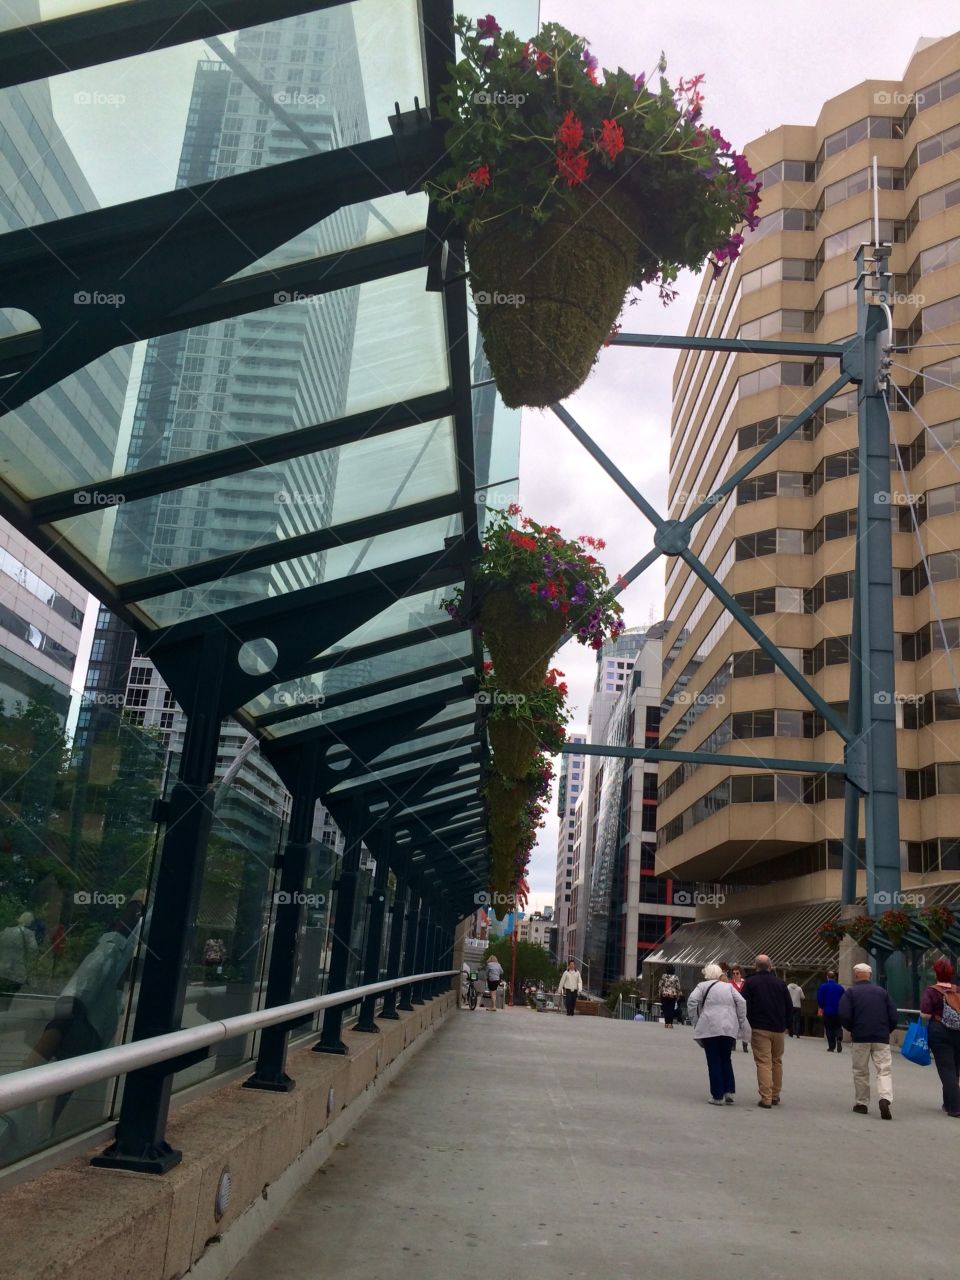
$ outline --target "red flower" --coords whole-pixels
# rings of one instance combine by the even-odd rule
[[[507,515],[516,515],[520,514],[522,509],[519,504],[511,503],[507,509]]]
[[[566,150],[574,150],[579,147],[583,139],[583,126],[572,110],[568,110],[561,125],[557,129],[557,138]]]
[[[534,68],[537,73],[545,74],[551,70],[552,64],[552,57],[547,53],[537,50],[534,64]]]
[[[607,119],[603,119],[601,134],[599,141],[599,146],[601,150],[605,151],[611,161],[615,160],[616,156],[624,149],[624,135],[621,126],[614,121]]]
[[[609,346],[614,338],[621,332],[621,322],[615,322],[603,344],[605,348]]]
[[[586,153],[582,152],[558,150],[556,154],[557,170],[560,177],[565,179],[569,188],[581,184],[586,178],[588,173]]]
[[[529,583],[528,589],[532,595],[537,595],[539,590],[538,584],[535,582]]]
[[[490,174],[489,165],[484,164],[471,171],[466,176],[468,181],[478,188],[484,188],[490,186]]]

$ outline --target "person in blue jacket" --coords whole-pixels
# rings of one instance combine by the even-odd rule
[[[827,971],[826,980],[817,988],[816,997],[819,1011],[823,1019],[824,1028],[828,1044],[827,1051],[842,1053],[843,1032],[838,1013],[840,1001],[846,989],[838,982],[834,971]]]

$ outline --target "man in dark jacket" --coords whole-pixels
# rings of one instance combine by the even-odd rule
[[[888,992],[872,981],[872,967],[867,964],[857,964],[853,970],[854,985],[846,990],[840,1001],[838,1012],[841,1024],[850,1034],[855,1095],[854,1113],[867,1114],[870,1100],[870,1061],[875,1065],[880,1114],[884,1120],[892,1119],[892,1057],[889,1040],[898,1023],[898,1011]]]
[[[793,1004],[786,983],[773,973],[770,958],[760,954],[755,960],[756,972],[746,980],[741,993],[747,1004],[747,1019],[752,1030],[752,1046],[757,1072],[760,1107],[766,1109],[779,1105],[782,1082],[782,1062],[785,1033],[793,1018]]]

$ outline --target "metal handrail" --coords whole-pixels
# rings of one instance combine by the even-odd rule
[[[0,1114],[29,1103],[60,1095],[85,1085],[128,1073],[266,1027],[293,1021],[323,1009],[351,1004],[401,986],[457,974],[458,970],[443,970],[379,982],[252,1012],[84,1054],[77,1057],[22,1069],[0,1077]]]

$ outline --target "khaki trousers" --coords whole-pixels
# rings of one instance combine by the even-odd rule
[[[876,1070],[878,1098],[893,1101],[892,1081],[892,1053],[889,1043],[851,1043],[853,1075],[855,1092],[855,1100],[858,1105],[868,1105],[870,1101],[870,1064],[872,1060]]]
[[[768,1104],[780,1097],[782,1084],[782,1062],[784,1047],[785,1033],[766,1030],[753,1030],[751,1043],[756,1067],[760,1100]]]

